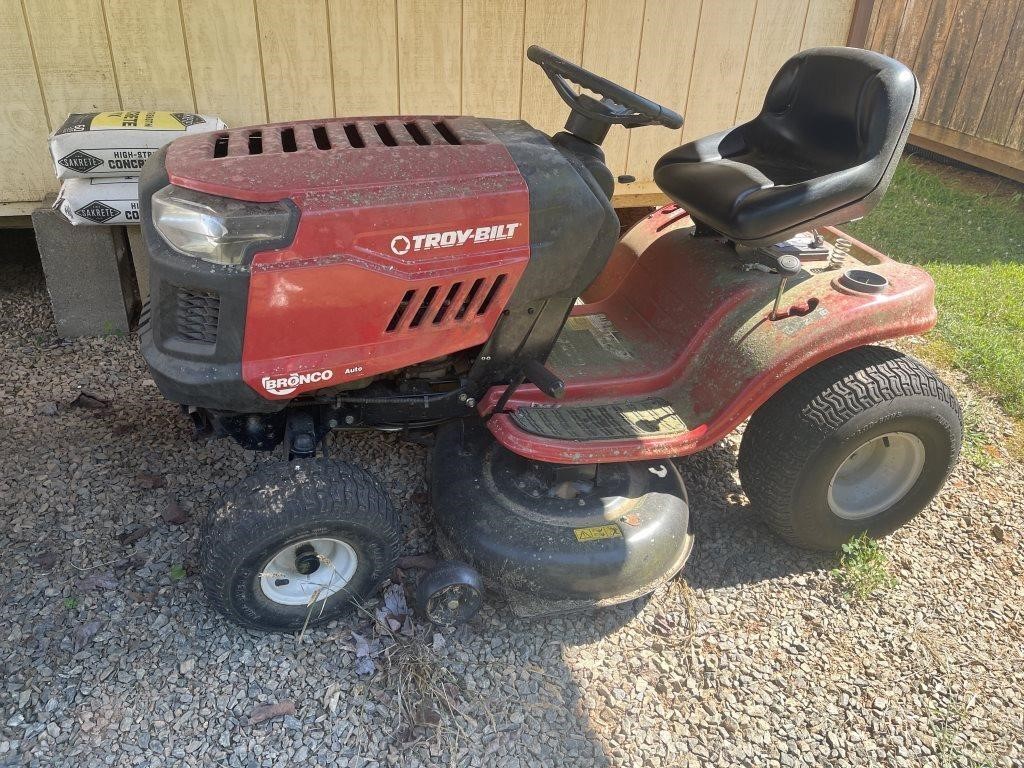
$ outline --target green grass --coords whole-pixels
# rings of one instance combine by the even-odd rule
[[[955,365],[996,396],[1008,415],[1024,419],[1024,203],[1019,192],[986,193],[964,179],[965,175],[913,157],[902,160],[887,194],[875,210],[863,220],[842,227],[852,235],[896,259],[925,267],[936,281],[939,316],[936,332],[930,333],[922,355],[947,365]]]
[[[963,432],[962,455],[974,465],[983,469],[992,467],[996,462],[998,454],[994,452],[989,436],[984,432],[972,402],[965,402],[961,397],[961,404],[963,411]]]
[[[897,580],[888,572],[888,559],[875,540],[862,533],[843,545],[839,567],[832,571],[832,575],[848,596],[860,600],[865,600],[877,591],[892,587]]]

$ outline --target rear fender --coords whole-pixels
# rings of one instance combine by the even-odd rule
[[[520,431],[506,414],[496,414],[488,423],[498,440],[511,450],[541,460],[570,463],[622,461],[679,456],[702,450],[726,435],[787,383],[820,362],[858,346],[926,331],[935,324],[934,283],[926,271],[891,259],[834,228],[821,230],[827,241],[845,237],[851,242],[851,257],[843,269],[829,269],[826,262],[805,262],[803,272],[789,281],[777,320],[770,317],[780,277],[743,266],[753,262],[753,253],[737,253],[710,238],[693,238],[686,214],[671,205],[645,218],[622,239],[604,273],[594,282],[574,314],[602,313],[635,320],[634,328],[650,328],[651,338],[660,340],[665,361],[644,374],[566,382],[566,394],[557,405],[621,401],[654,394],[674,404],[688,431],[667,437],[583,442],[546,438]],[[838,279],[846,268],[863,267],[885,277],[889,284],[881,293],[869,294],[846,289]],[[519,388],[508,404],[507,409],[556,403],[529,385]],[[501,389],[495,387],[481,403],[481,412],[488,413]]]

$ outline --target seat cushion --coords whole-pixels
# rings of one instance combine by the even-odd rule
[[[908,134],[917,101],[917,81],[907,67],[878,53],[847,48],[825,48],[806,51],[789,60],[773,81],[760,115],[750,122],[672,149],[657,162],[654,180],[671,199],[688,210],[694,218],[733,240],[750,244],[774,243],[801,229],[838,223],[863,215],[883,194]]]
[[[857,176],[867,170],[859,166],[823,175],[794,178],[794,168],[775,168],[773,162],[742,154],[729,158],[678,161],[675,153],[685,154],[695,150],[689,145],[684,145],[663,157],[655,171],[656,183],[671,199],[686,208],[692,216],[733,240],[750,242],[782,237],[782,233],[856,203],[861,194]],[[758,164],[743,161],[749,157]]]

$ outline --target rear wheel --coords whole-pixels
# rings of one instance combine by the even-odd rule
[[[935,374],[914,358],[882,347],[862,347],[820,363],[784,387],[754,414],[744,434],[739,455],[739,478],[754,508],[781,537],[793,544],[810,549],[835,550],[855,534],[866,533],[874,537],[889,534],[923,510],[942,486],[958,457],[962,436],[962,415],[954,394]]]
[[[400,523],[382,488],[367,472],[346,463],[304,460],[266,465],[236,486],[228,495],[223,506],[208,517],[201,532],[201,570],[204,589],[211,603],[225,616],[248,628],[285,632],[322,624],[352,612],[388,577],[397,561],[401,537]]]

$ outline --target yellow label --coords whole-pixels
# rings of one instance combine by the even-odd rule
[[[573,528],[576,539],[581,542],[588,541],[602,540],[614,538],[622,538],[622,533],[618,526],[614,524],[584,528]]]
[[[120,112],[104,112],[98,113],[91,119],[90,130],[117,129],[121,128],[159,130],[182,130],[188,125],[192,124],[197,116],[189,114],[160,111],[124,111]]]

